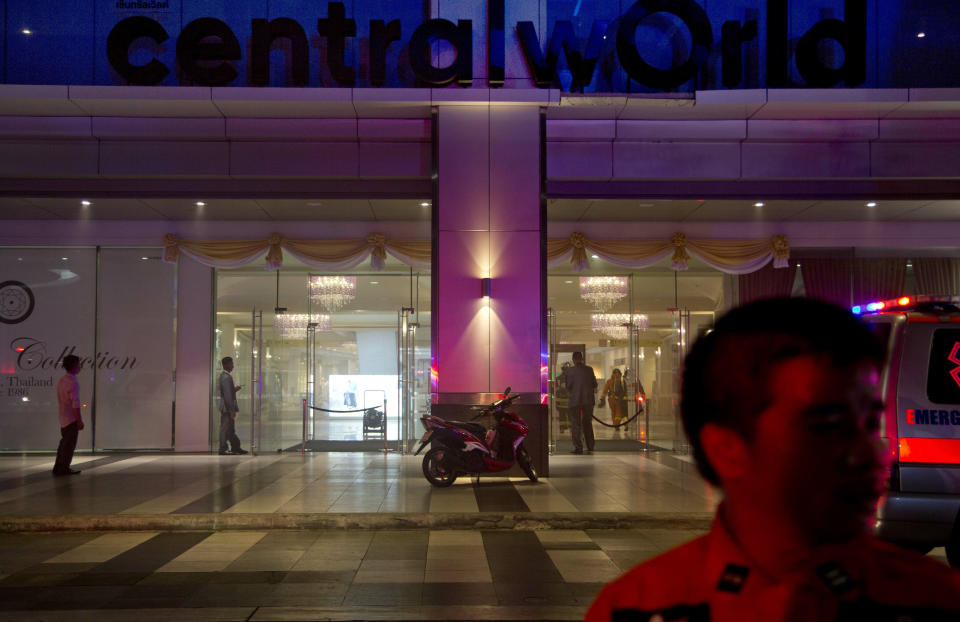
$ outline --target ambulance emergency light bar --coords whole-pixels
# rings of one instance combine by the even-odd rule
[[[875,313],[886,311],[906,311],[924,303],[949,303],[960,304],[960,296],[938,296],[920,295],[918,296],[905,296],[894,299],[882,301],[876,301],[861,305],[851,307],[852,313],[856,315]]]

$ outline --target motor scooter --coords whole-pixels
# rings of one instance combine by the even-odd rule
[[[431,447],[424,456],[422,468],[425,477],[434,487],[447,487],[453,484],[458,476],[503,471],[517,463],[531,481],[537,481],[538,475],[523,441],[529,433],[529,428],[519,416],[506,410],[520,394],[510,395],[511,388],[507,386],[502,398],[484,409],[468,422],[444,420],[433,415],[425,415],[421,417],[425,432],[414,455],[418,455],[429,442]],[[495,423],[489,430],[483,425],[474,421],[484,416],[493,416]]]

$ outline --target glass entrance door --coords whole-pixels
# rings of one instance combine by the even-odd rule
[[[416,333],[418,325],[414,317],[415,310],[411,307],[403,307],[398,314],[398,356],[400,399],[397,421],[398,448],[401,453],[406,453],[411,450],[411,444],[420,436],[417,432],[417,418],[419,414],[417,407],[416,356]]]
[[[235,378],[242,387],[238,430],[245,447],[251,438],[259,451],[377,451],[402,449],[401,439],[419,435],[417,419],[429,402],[430,313],[430,306],[429,277],[388,261],[384,272],[352,270],[339,275],[323,275],[290,261],[278,275],[258,268],[217,271],[217,344],[215,376],[219,376],[219,359],[231,355],[236,362]],[[318,277],[332,277],[351,284],[347,294],[341,286],[334,302],[324,298]],[[272,307],[285,307],[288,314],[301,315],[306,321],[290,330]],[[219,414],[214,406],[211,419],[211,442],[215,448],[219,426]],[[385,426],[378,423],[376,415],[366,416],[369,408],[385,414]],[[399,308],[407,309],[404,323],[397,325]],[[259,310],[252,321],[251,308]]]

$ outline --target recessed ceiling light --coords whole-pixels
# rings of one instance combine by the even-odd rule
[[[379,285],[379,281],[370,281],[369,284],[374,285]]]
[[[142,255],[141,260],[148,260],[148,257],[144,256],[143,257]]]
[[[595,259],[599,259],[601,258],[597,255],[595,254],[590,256],[592,257],[591,258]]]
[[[568,284],[573,284],[574,281],[570,280],[565,280],[565,283]]]
[[[764,207],[764,202],[760,201],[754,203],[754,207],[756,207],[761,208],[759,207]]]
[[[430,202],[424,201],[420,203],[421,208],[422,207],[428,207],[430,206]]]
[[[66,261],[69,259],[66,257],[62,257],[62,261]]]
[[[918,33],[917,34],[917,38],[925,38],[925,32],[920,32]],[[29,34],[28,32],[27,34]]]
[[[202,201],[198,201],[194,204],[198,207],[203,207],[207,204],[206,203]]]
[[[91,205],[91,202],[88,200],[82,200],[81,203],[82,206],[86,207]]]
[[[29,35],[33,34],[31,30],[27,28],[23,28],[21,31],[21,33],[25,35]]]
[[[866,207],[876,207],[878,203],[871,201],[867,203],[866,202]]]

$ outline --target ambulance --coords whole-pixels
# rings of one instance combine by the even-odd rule
[[[876,534],[882,539],[925,552],[935,547],[945,546],[950,565],[960,566],[960,297],[932,296],[904,297],[852,307],[888,346],[883,380],[885,407],[881,430],[892,461],[887,493],[877,508]]]

